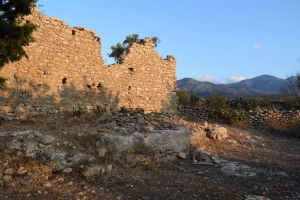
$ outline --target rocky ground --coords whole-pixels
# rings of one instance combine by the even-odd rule
[[[0,126],[0,199],[126,199],[270,199],[300,199],[300,140],[255,129],[230,127],[225,126],[215,128],[222,130],[227,129],[226,137],[206,137],[212,132],[212,128],[206,125],[185,121],[175,116],[164,114],[158,114],[146,115],[139,113],[124,112],[101,116],[74,114],[78,116],[58,116],[31,118],[21,121],[3,121]],[[143,146],[121,152],[113,152],[101,146],[101,139],[106,134],[128,136],[137,132],[150,135],[161,130],[176,130],[180,126],[186,126],[191,130],[190,137],[191,146],[180,151],[160,151]]]

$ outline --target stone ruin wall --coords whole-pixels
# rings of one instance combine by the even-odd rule
[[[276,109],[272,110],[265,109],[261,109],[256,111],[249,110],[251,111],[244,111],[243,114],[246,118],[249,125],[251,125],[258,126],[256,125],[264,126],[270,123],[274,125],[279,127],[286,124],[287,122],[292,121],[298,121],[300,124],[300,110],[294,111],[281,110],[281,111]],[[212,115],[210,110],[204,107],[197,107],[183,106],[179,105],[179,111],[180,115],[184,118],[190,119],[201,122],[208,121],[210,120],[210,116]]]
[[[132,108],[143,108],[146,112],[157,111],[175,112],[177,108],[177,99],[175,91],[177,78],[175,75],[176,61],[173,56],[168,56],[165,60],[158,55],[151,40],[146,38],[143,45],[135,44],[131,45],[127,52],[123,52],[121,64],[106,65],[100,52],[101,48],[100,36],[93,31],[84,28],[70,27],[64,22],[53,17],[49,17],[40,13],[38,9],[34,8],[31,16],[24,16],[23,23],[31,21],[40,27],[33,33],[36,41],[25,48],[30,59],[24,58],[17,62],[4,66],[0,72],[2,77],[7,78],[6,85],[1,89],[0,104],[0,115],[15,117],[24,117],[60,113],[65,111],[72,112],[76,110],[91,111],[96,109],[115,110],[121,107]],[[65,84],[62,82],[66,78]]]

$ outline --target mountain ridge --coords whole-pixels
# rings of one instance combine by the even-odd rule
[[[204,82],[198,81],[192,78],[184,78],[177,81],[177,87],[182,90],[192,90],[194,93],[203,98],[208,98],[210,93],[216,92],[223,94],[227,98],[235,98],[244,97],[249,98],[262,97],[268,95],[273,98],[280,96],[280,90],[286,87],[290,78],[294,78],[292,76],[286,79],[282,79],[274,76],[268,75],[262,75],[252,78],[243,80],[235,83],[221,84],[216,84],[209,82]]]

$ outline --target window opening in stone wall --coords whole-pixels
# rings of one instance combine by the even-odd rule
[[[131,86],[128,86],[128,90],[131,90]]]
[[[99,36],[98,38],[97,36],[94,40],[94,41],[99,42],[100,40]]]
[[[45,76],[49,74],[48,73],[45,69],[43,72],[44,77]]]
[[[97,86],[97,89],[100,90],[102,89],[102,84],[100,82]]]
[[[76,33],[76,31],[72,30],[72,35],[75,35]]]
[[[130,74],[133,74],[134,70],[134,68],[130,67],[129,69],[128,67]]]
[[[62,80],[62,84],[66,84],[67,77],[66,79],[65,76]]]

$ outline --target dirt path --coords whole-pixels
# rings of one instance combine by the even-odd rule
[[[203,134],[203,139],[199,144],[199,148],[230,162],[236,162],[236,165],[241,165],[249,167],[246,173],[228,175],[221,170],[225,165],[192,165],[188,159],[175,158],[174,160],[166,162],[152,162],[151,164],[131,167],[122,164],[121,160],[113,161],[113,172],[89,179],[82,176],[80,166],[74,167],[72,173],[54,173],[47,178],[47,182],[38,180],[30,185],[26,184],[26,177],[16,176],[16,181],[9,185],[2,180],[0,190],[0,199],[99,199],[199,199],[271,199],[300,199],[300,140],[253,129],[241,129],[228,126],[229,138],[221,141],[208,139]],[[35,130],[54,135],[58,138],[72,140],[75,144],[77,139],[63,134],[65,131],[77,133],[84,131],[90,133],[98,131],[88,125],[92,122],[87,120],[83,121],[55,119],[40,119],[24,123],[4,121],[0,126],[0,132],[10,131]],[[0,136],[0,157],[0,165],[5,165],[8,161],[5,152],[5,141]],[[2,170],[1,178],[5,177]],[[80,141],[76,142],[81,145]]]

